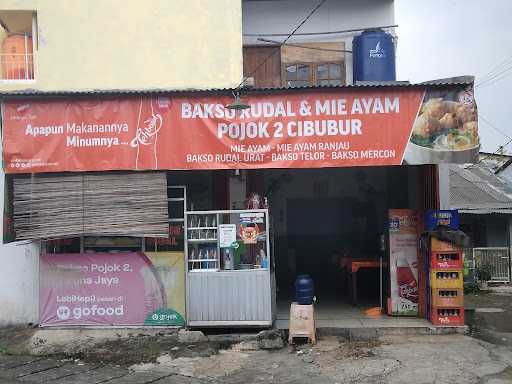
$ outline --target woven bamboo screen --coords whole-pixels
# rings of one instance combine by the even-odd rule
[[[111,235],[163,237],[168,235],[168,211],[166,174],[162,172],[133,172],[127,173],[44,174],[15,176],[13,187],[14,225],[17,240],[30,239],[45,239],[87,235],[105,236]]]

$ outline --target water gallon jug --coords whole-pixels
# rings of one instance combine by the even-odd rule
[[[308,275],[299,275],[295,281],[295,294],[297,303],[301,305],[309,305],[313,303],[314,291],[314,286],[312,278]]]

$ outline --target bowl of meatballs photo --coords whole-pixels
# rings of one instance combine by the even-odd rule
[[[454,163],[465,163],[474,162],[478,155],[480,146],[478,135],[477,116],[476,109],[473,103],[466,103],[447,100],[440,98],[431,98],[423,103],[413,126],[411,138],[407,146],[404,161],[409,164],[420,163],[439,163],[443,162]]]

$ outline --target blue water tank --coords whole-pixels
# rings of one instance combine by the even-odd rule
[[[312,278],[308,275],[299,275],[295,281],[295,298],[297,303],[301,305],[309,305],[313,303],[314,291],[314,286]]]
[[[395,48],[392,35],[379,29],[375,30],[368,30],[359,35],[354,37],[352,46],[353,52],[353,77],[354,83],[357,81],[396,81],[395,54]]]

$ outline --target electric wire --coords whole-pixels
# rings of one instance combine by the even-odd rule
[[[506,58],[491,70],[488,74],[484,76],[484,80],[478,82],[475,86],[475,88],[490,84],[501,79],[503,75],[508,76],[506,73],[512,70],[512,55]]]
[[[385,29],[398,27],[398,25],[387,25],[385,26],[378,26],[362,28],[349,29],[336,31],[312,32],[295,33],[294,35],[299,36],[312,36],[318,35],[341,34],[354,32],[358,32],[373,29]],[[249,37],[258,37],[273,36],[277,37],[282,36],[287,36],[287,33],[246,33],[242,36]]]
[[[509,75],[508,72],[512,71],[512,64],[511,66],[498,73],[482,82],[478,83],[475,87],[484,87],[495,83],[500,80]]]
[[[273,56],[278,52],[280,47],[285,44],[310,18],[327,0],[320,0],[318,3],[310,12],[295,28],[290,34],[288,34],[286,38],[274,49],[272,53],[267,56],[257,67],[246,76],[244,76],[242,80],[235,89],[238,90],[244,83],[249,77],[255,73]]]
[[[474,164],[475,166],[490,158],[495,155],[498,154],[499,151],[502,150],[510,144],[512,143],[512,137],[511,139],[502,145],[499,146],[497,150],[496,150],[491,154],[481,159],[475,164]]]
[[[512,53],[511,55],[506,57],[484,76],[489,76],[493,75],[499,71],[502,67],[506,65],[512,61]]]
[[[333,49],[316,47],[301,45],[303,44],[289,43],[283,44],[283,45],[300,48],[313,50],[324,51],[335,52],[348,53],[352,53],[352,51],[350,50]],[[274,40],[259,38],[256,40],[264,42],[278,44],[282,44],[278,41]]]
[[[492,85],[497,83],[504,79],[512,74],[512,72],[509,72],[512,70],[512,66],[510,66],[510,67],[498,75],[497,75],[483,84],[480,84],[475,87],[476,88],[484,87]]]
[[[508,65],[509,62],[512,62],[512,55],[511,55],[507,57],[494,67],[486,74],[483,76],[482,77],[483,80],[478,83],[482,83],[488,80],[490,78],[489,77],[493,76],[503,68],[501,67]]]
[[[510,136],[498,128],[480,113],[478,113],[478,117],[482,119],[486,124],[492,128],[497,132],[509,139],[512,139],[512,136]]]

